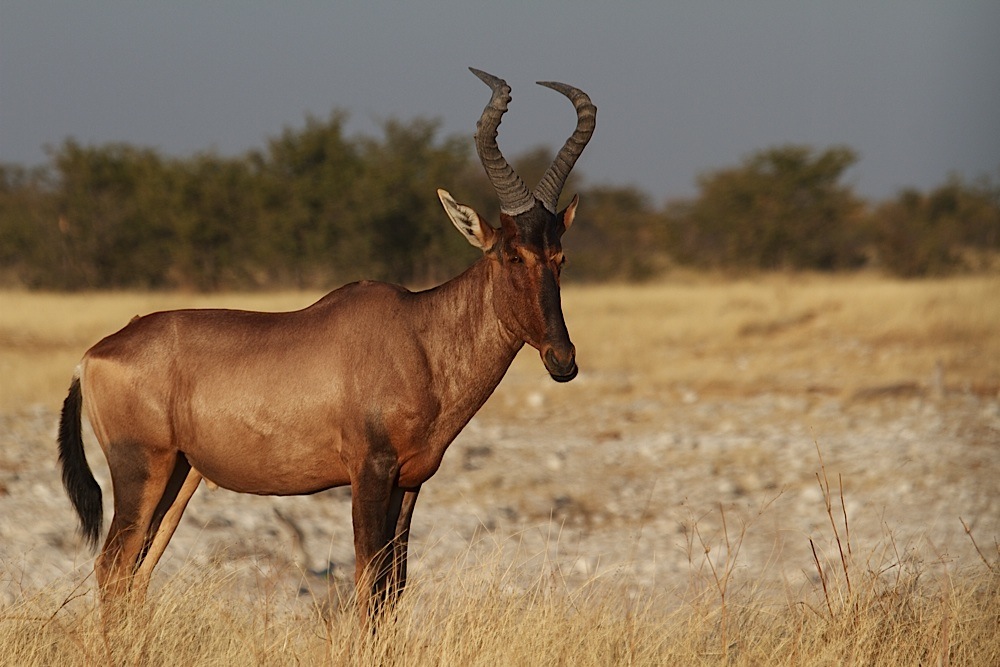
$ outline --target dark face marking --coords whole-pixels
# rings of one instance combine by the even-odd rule
[[[569,337],[562,312],[559,282],[563,257],[560,238],[565,228],[561,218],[537,204],[532,210],[514,217],[505,216],[501,217],[501,237],[498,252],[505,276],[503,293],[498,295],[500,303],[505,304],[505,313],[502,318],[511,330],[539,351],[544,364],[552,377],[558,381],[567,381],[576,376],[575,350]]]

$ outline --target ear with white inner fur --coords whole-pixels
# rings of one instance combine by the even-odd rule
[[[563,211],[559,214],[562,222],[562,229],[560,233],[560,236],[568,230],[575,218],[575,213],[579,203],[579,195],[574,195],[572,200]]]
[[[457,203],[448,192],[442,189],[438,189],[437,194],[447,214],[455,226],[472,245],[485,251],[492,247],[497,233],[489,224],[485,223],[475,211],[470,207]]]

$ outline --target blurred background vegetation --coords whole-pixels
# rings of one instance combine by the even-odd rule
[[[435,120],[385,121],[380,136],[345,137],[345,113],[335,110],[327,119],[313,118],[269,141],[264,149],[229,158],[207,152],[180,159],[126,144],[87,146],[70,139],[49,150],[49,164],[36,168],[0,164],[0,286],[65,290],[126,288],[199,290],[327,287],[362,278],[390,280],[421,288],[456,275],[478,255],[449,224],[434,193],[443,186],[496,224],[496,201],[467,136],[442,136]],[[564,193],[579,192],[584,203],[565,245],[572,264],[566,279],[582,281],[629,281],[653,279],[680,265],[741,274],[758,270],[879,271],[907,277],[994,270],[1000,265],[1000,184],[985,176],[971,183],[956,176],[929,192],[905,190],[889,201],[869,202],[857,196],[843,175],[859,158],[851,148],[790,145],[767,148],[744,158],[738,165],[700,175],[695,198],[658,204],[635,187],[590,185],[574,174]],[[554,151],[541,147],[511,159],[530,187],[548,166]]]

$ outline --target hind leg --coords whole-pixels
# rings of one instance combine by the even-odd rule
[[[95,565],[102,603],[108,604],[120,599],[131,590],[134,572],[147,545],[149,530],[156,510],[167,488],[175,466],[176,453],[168,451],[150,451],[138,444],[119,443],[108,446],[106,453],[112,478],[114,498],[114,514],[107,538]]]
[[[178,525],[188,503],[200,484],[202,477],[198,471],[192,468],[183,454],[178,454],[174,469],[166,489],[155,511],[137,567],[132,589],[140,596],[144,595],[149,583],[152,572],[165,549]]]

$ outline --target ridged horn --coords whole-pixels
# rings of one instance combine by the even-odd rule
[[[498,127],[510,101],[510,87],[504,80],[475,68],[469,68],[472,73],[489,86],[493,92],[490,102],[485,108],[477,125],[475,140],[477,152],[488,177],[499,199],[501,211],[512,216],[529,211],[534,205],[536,201],[522,181],[500,152],[497,142]]]
[[[574,87],[561,83],[544,81],[537,84],[556,90],[571,100],[577,110],[577,127],[561,149],[535,189],[533,196],[543,203],[546,209],[554,213],[562,190],[571,170],[592,136],[596,125],[596,107],[586,93]]]

